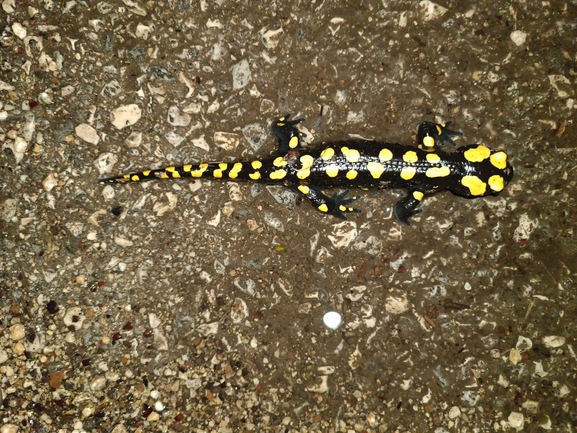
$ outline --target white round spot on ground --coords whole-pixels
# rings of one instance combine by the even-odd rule
[[[323,320],[324,324],[330,329],[335,329],[339,327],[342,321],[342,319],[341,315],[337,312],[333,311],[329,311],[324,315]]]

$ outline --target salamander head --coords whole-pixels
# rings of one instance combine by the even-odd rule
[[[463,155],[464,175],[461,179],[459,187],[451,190],[455,193],[462,196],[471,198],[492,195],[498,195],[513,178],[513,169],[508,161],[508,157],[506,153],[502,151],[495,151],[483,145],[476,144],[463,147],[457,150]]]

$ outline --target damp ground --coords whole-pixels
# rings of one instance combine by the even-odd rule
[[[576,5],[570,2],[312,2],[150,1],[70,2],[2,0],[0,16],[0,210],[0,432],[24,431],[343,432],[573,432],[577,426],[575,329],[576,321],[575,165],[577,134],[574,117],[577,68]],[[344,222],[322,215],[282,186],[196,180],[100,186],[99,177],[183,163],[257,158],[273,154],[276,144],[269,130],[274,117],[288,113],[308,119],[302,125],[310,143],[359,138],[413,144],[416,128],[422,120],[450,121],[465,134],[457,144],[482,143],[509,153],[516,178],[500,196],[468,201],[445,193],[426,198],[411,227],[398,223],[391,213],[405,190],[356,191],[362,213]],[[334,331],[321,321],[327,311],[339,311],[344,323]]]

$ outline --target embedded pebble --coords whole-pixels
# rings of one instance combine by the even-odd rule
[[[429,0],[424,0],[418,3],[424,16],[424,21],[428,21],[436,19],[444,15],[448,10],[448,9],[433,2]]]
[[[15,1],[17,0],[4,0],[2,3],[2,7],[4,11],[8,14],[10,14],[14,12],[15,11],[14,6],[15,8]],[[6,432],[1,432],[4,433]]]
[[[454,406],[450,408],[449,413],[448,415],[450,419],[454,419],[462,415],[459,407],[458,406]]]
[[[47,92],[41,92],[38,97],[38,101],[44,104],[45,105],[49,105],[53,103],[53,101],[51,95]]]
[[[202,136],[195,138],[191,140],[190,141],[192,145],[206,151],[210,150],[209,146],[203,134]]]
[[[147,420],[149,422],[157,421],[160,419],[160,415],[157,412],[153,411],[148,415]]]
[[[543,344],[548,348],[556,348],[564,345],[566,341],[566,338],[562,336],[544,336],[542,340]]]
[[[519,30],[514,30],[510,35],[511,40],[516,44],[514,45],[520,46],[524,44],[528,35],[524,32]]]
[[[75,132],[78,137],[86,142],[96,145],[101,140],[95,128],[88,124],[80,124],[75,128]]]
[[[0,365],[8,360],[8,354],[5,349],[0,349]]]
[[[508,417],[509,426],[518,431],[521,431],[524,427],[524,416],[522,413],[516,412],[511,412],[509,416]]]
[[[233,89],[238,90],[244,88],[252,79],[250,68],[248,61],[246,59],[234,65],[231,69],[232,74],[233,78]]]
[[[522,356],[520,352],[515,348],[512,348],[509,353],[509,358],[510,362],[514,365],[516,365],[522,360]]]
[[[124,143],[130,148],[134,148],[139,147],[142,143],[142,133],[140,132],[133,132],[125,139]]]
[[[171,106],[168,111],[167,119],[168,123],[174,126],[188,126],[191,122],[191,117],[189,114],[181,112],[177,106]]]
[[[327,236],[330,241],[335,248],[345,248],[349,246],[357,236],[357,226],[356,222],[352,221],[345,221],[341,223],[333,224],[332,229],[332,233]]]
[[[531,340],[531,339],[528,338],[523,336],[519,336],[516,345],[516,349],[521,353],[525,352],[532,348],[533,344]]]
[[[519,224],[514,231],[513,238],[516,242],[520,242],[520,241],[529,239],[532,232],[539,226],[539,222],[538,218],[530,219],[527,213],[525,213],[520,216],[519,220]]]
[[[409,302],[405,294],[401,294],[398,296],[390,296],[386,298],[385,309],[388,313],[398,315],[403,313],[409,310],[410,306]]]
[[[15,157],[15,159],[16,163],[17,163],[21,162],[24,156],[29,144],[25,139],[19,136],[16,136],[12,145],[11,144],[11,148]]]
[[[237,148],[240,141],[237,134],[225,132],[218,131],[213,134],[213,141],[217,147],[221,148],[228,152],[234,152]]]
[[[25,28],[20,23],[16,22],[15,21],[12,25],[12,30],[16,36],[22,40],[27,36],[27,32]]]
[[[142,111],[138,105],[134,104],[130,104],[128,105],[122,105],[114,109],[110,114],[110,121],[116,128],[120,130],[128,126],[134,125],[142,116]]]
[[[23,325],[19,324],[15,324],[9,328],[10,336],[11,339],[17,341],[23,339],[25,335],[25,329]]]
[[[63,318],[64,323],[68,326],[74,326],[75,329],[78,330],[82,327],[84,320],[85,322],[86,316],[82,313],[82,309],[79,307],[71,307],[67,309],[65,314]]]
[[[231,318],[234,323],[239,323],[249,316],[249,311],[246,302],[240,298],[235,298],[234,304],[231,309]]]
[[[103,389],[106,384],[107,379],[103,376],[96,376],[98,377],[94,378],[90,384],[90,388],[94,391],[99,391]]]
[[[155,313],[149,313],[148,318],[150,327],[154,329],[158,327],[161,323],[160,319],[158,317]]]
[[[267,27],[263,27],[259,32],[262,42],[267,49],[272,49],[276,48],[279,42],[279,35],[284,32],[282,26],[275,30],[271,29]]]
[[[11,424],[7,423],[9,424],[3,424],[0,428],[0,433],[17,433],[18,431],[18,426]]]

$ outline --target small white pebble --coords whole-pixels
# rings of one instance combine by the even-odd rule
[[[566,340],[565,337],[559,336],[544,336],[542,340],[543,344],[548,348],[554,348],[559,347],[565,344]]]
[[[160,395],[159,391],[155,390],[152,390],[150,393],[150,397],[156,400],[157,399],[158,399]]]
[[[18,431],[18,426],[17,426],[13,424],[5,424],[0,427],[0,433],[17,433]]]
[[[330,329],[337,329],[340,325],[342,323],[342,319],[341,315],[337,312],[333,311],[329,311],[324,315],[323,320],[324,324]]]
[[[51,173],[43,180],[42,185],[45,191],[49,192],[50,191],[56,186],[58,185],[58,182],[54,175],[54,174]]]
[[[10,332],[10,338],[15,341],[17,341],[23,339],[25,335],[25,330],[22,324],[15,324],[9,328]]]
[[[514,45],[520,46],[525,43],[527,36],[528,35],[524,32],[519,30],[516,30],[512,32],[510,36],[511,40],[516,44]]]
[[[158,413],[154,411],[150,413],[147,418],[147,421],[151,422],[152,421],[156,421],[160,419],[160,417]]]
[[[12,25],[12,30],[17,37],[22,40],[27,36],[27,32],[25,28],[20,23],[16,22],[15,21]]]
[[[518,431],[522,430],[524,426],[524,416],[522,413],[516,412],[511,412],[509,416],[508,417],[508,421],[510,426]]]
[[[154,408],[156,412],[162,412],[165,408],[165,404],[161,401],[156,401],[154,405]]]
[[[454,419],[460,416],[461,414],[460,408],[458,406],[454,406],[449,410],[449,414],[448,415],[450,419]]]

